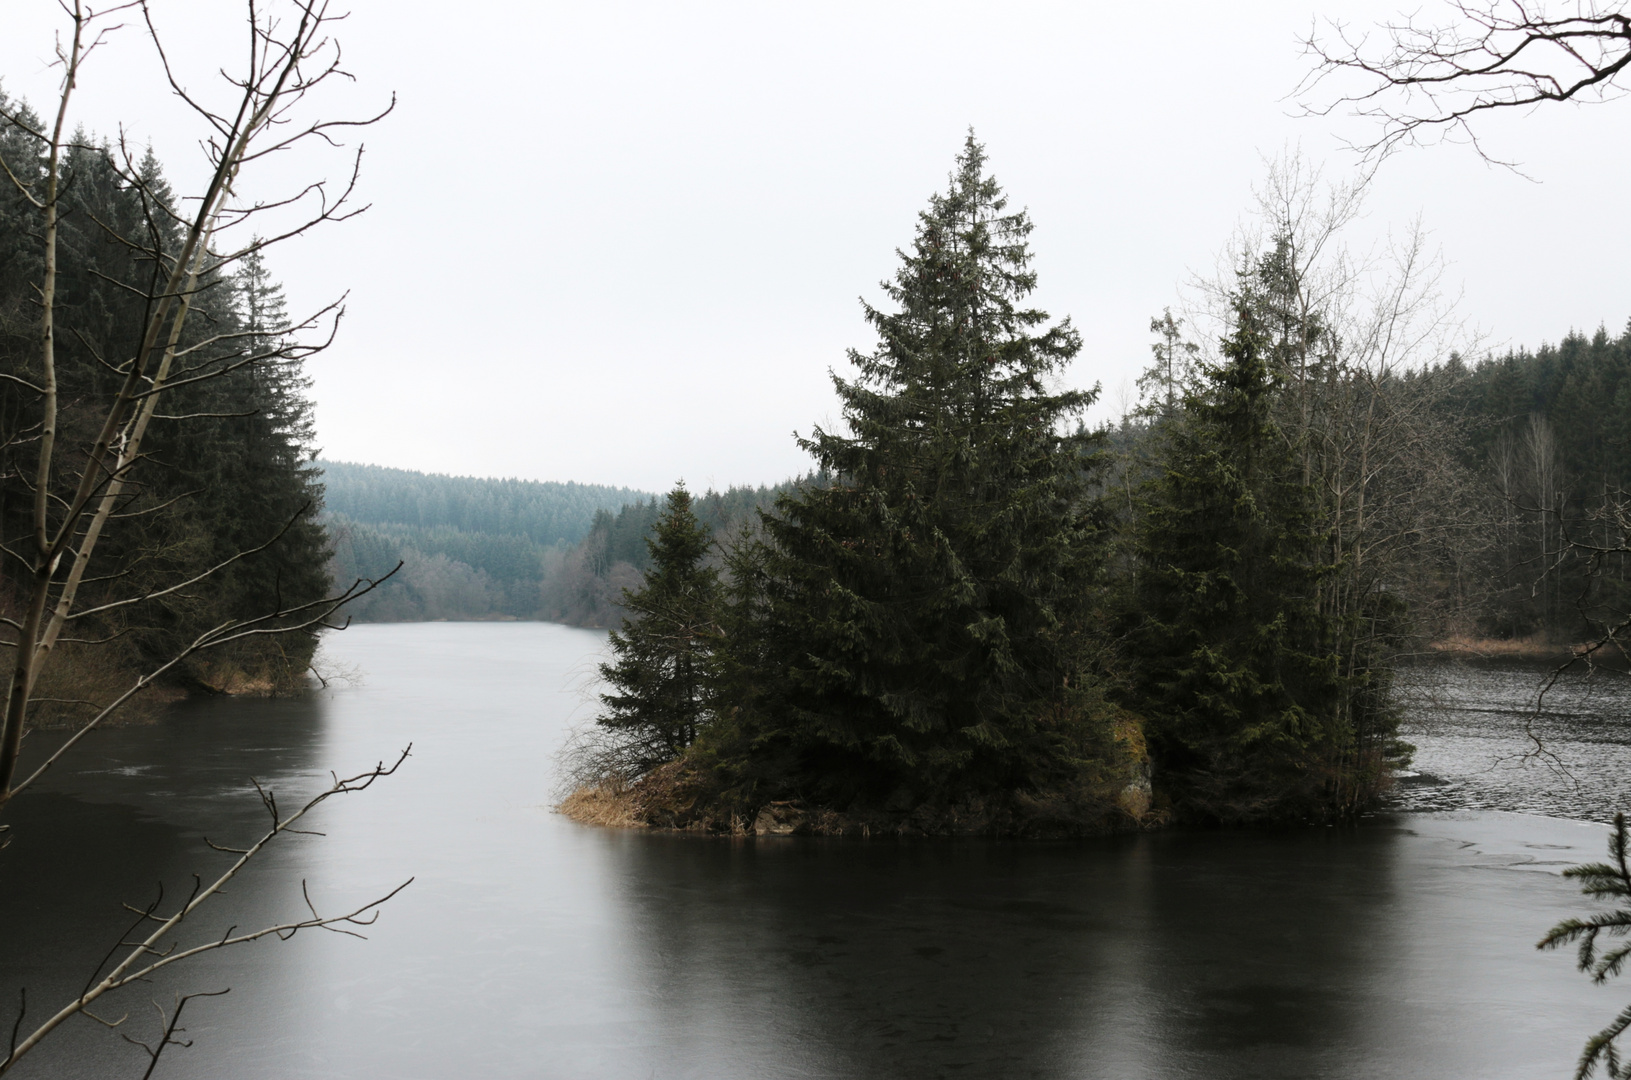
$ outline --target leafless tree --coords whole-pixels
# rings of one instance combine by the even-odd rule
[[[179,580],[117,592],[118,574],[92,574],[99,542],[128,518],[149,456],[143,446],[153,422],[190,419],[159,410],[169,392],[248,368],[295,364],[327,347],[342,313],[340,301],[326,305],[272,340],[250,332],[183,333],[200,296],[242,258],[362,210],[353,204],[361,149],[346,151],[339,137],[386,114],[336,120],[309,117],[313,97],[327,84],[345,79],[327,0],[288,0],[272,9],[262,0],[246,0],[242,67],[224,77],[227,102],[189,86],[165,49],[147,0],[133,0],[94,10],[82,0],[60,0],[67,21],[55,51],[61,86],[48,124],[34,124],[24,110],[0,111],[0,121],[38,141],[45,163],[41,173],[19,172],[1,160],[4,177],[36,212],[44,262],[38,285],[39,328],[36,378],[8,372],[0,376],[31,394],[37,410],[28,441],[37,454],[31,478],[31,530],[14,546],[0,544],[18,604],[0,619],[13,658],[0,730],[0,810],[115,712],[193,655],[252,640],[339,626],[341,607],[379,584],[361,580],[317,600],[279,602],[256,614],[223,620],[193,637],[103,703],[63,743],[27,772],[20,771],[21,753],[41,675],[76,631],[114,614],[171,604],[278,541],[289,527]],[[57,340],[58,243],[66,186],[64,156],[74,150],[96,153],[140,199],[148,225],[138,236],[98,220],[107,242],[123,245],[159,270],[142,298],[145,315],[129,336],[140,343],[127,357],[92,356],[116,384],[83,446],[65,438],[59,428],[63,406]],[[176,936],[260,851],[332,796],[364,790],[402,764],[397,761],[333,783],[290,815],[280,812],[273,792],[261,792],[272,826],[246,848],[217,848],[235,856],[230,867],[167,913],[159,900],[134,912],[134,924],[78,995],[27,1031],[21,1009],[0,1063],[4,1074],[72,1015],[91,1015],[102,997],[201,954],[267,936],[288,937],[305,928],[351,933],[402,887],[340,915],[322,915],[308,902],[308,916],[259,929],[185,942]],[[209,170],[196,198],[172,203],[152,187],[123,132],[113,143],[87,147],[74,142],[71,107],[88,59],[125,23],[150,40],[170,89],[201,125]],[[319,180],[281,194],[249,198],[249,175],[269,158],[311,143],[348,153],[341,184]],[[184,997],[178,1000],[156,1043],[145,1046],[152,1066],[176,1038]]]
[[[143,442],[166,392],[251,366],[299,361],[328,346],[341,311],[338,303],[328,305],[264,349],[255,347],[252,335],[211,334],[198,343],[184,345],[183,330],[195,300],[213,277],[249,253],[361,211],[351,205],[361,150],[352,157],[348,180],[334,193],[320,180],[286,197],[246,203],[238,194],[248,168],[309,141],[333,144],[342,129],[373,123],[383,115],[354,120],[307,120],[301,107],[325,82],[347,77],[329,32],[334,18],[321,0],[293,0],[293,26],[286,27],[249,0],[245,69],[229,79],[234,101],[221,110],[183,85],[162,45],[146,0],[97,12],[75,0],[64,5],[71,31],[56,50],[63,81],[51,126],[38,130],[18,111],[3,118],[40,141],[47,151],[44,177],[20,177],[7,168],[9,179],[39,214],[44,251],[40,305],[39,383],[9,376],[37,396],[39,414],[31,535],[9,557],[24,568],[19,619],[4,619],[15,655],[0,731],[0,806],[14,796],[23,736],[37,682],[69,623],[181,594],[263,548],[240,552],[182,581],[88,606],[75,606],[99,542],[144,460]],[[164,272],[146,298],[146,316],[135,354],[115,361],[100,359],[121,378],[90,445],[68,462],[58,442],[59,400],[55,300],[64,152],[68,147],[70,106],[87,58],[105,42],[113,14],[139,17],[156,49],[172,90],[203,123],[210,172],[191,219],[182,219],[153,191],[123,139],[107,152],[109,163],[155,215],[169,215],[182,230],[179,250],[169,250],[153,237],[129,236],[107,227],[108,239],[136,249]],[[321,626],[347,601],[372,584],[360,584],[334,597],[213,627],[85,724],[76,739],[184,657],[249,637]],[[234,250],[230,241],[272,210],[282,213],[285,227]],[[304,206],[310,209],[291,224],[286,218]],[[316,341],[304,340],[301,330],[321,333]]]
[[[1455,296],[1445,296],[1442,261],[1420,224],[1366,245],[1353,241],[1367,189],[1366,176],[1330,182],[1297,152],[1271,162],[1252,214],[1223,252],[1215,274],[1192,278],[1184,310],[1209,363],[1218,363],[1216,344],[1229,334],[1233,295],[1248,284],[1262,307],[1278,383],[1276,424],[1317,503],[1317,532],[1327,544],[1317,604],[1339,639],[1328,643],[1353,691],[1341,704],[1357,738],[1332,775],[1359,778],[1358,787],[1334,793],[1340,805],[1361,804],[1381,765],[1386,725],[1371,739],[1369,717],[1389,712],[1387,670],[1424,635],[1433,636],[1461,615],[1471,583],[1467,580],[1492,507],[1477,478],[1457,460],[1462,436],[1441,406],[1456,377],[1441,362],[1476,345],[1476,335],[1455,314]],[[1397,601],[1409,601],[1416,632],[1403,633]]]
[[[1467,141],[1486,161],[1513,166],[1490,153],[1479,136],[1478,121],[1503,110],[1532,110],[1552,102],[1600,103],[1621,97],[1631,58],[1631,14],[1619,0],[1575,0],[1552,6],[1541,0],[1449,0],[1445,22],[1421,22],[1415,15],[1382,27],[1385,38],[1379,48],[1335,22],[1325,37],[1313,33],[1303,44],[1316,64],[1298,91],[1309,113],[1323,116],[1344,107],[1377,124],[1375,136],[1357,146],[1374,163],[1402,146],[1449,140]],[[1552,672],[1538,695],[1528,731],[1534,756],[1550,756],[1533,726],[1546,694],[1569,669],[1614,655],[1623,665],[1631,622],[1623,612],[1590,614],[1591,596],[1601,577],[1631,554],[1631,503],[1604,483],[1599,506],[1587,517],[1584,535],[1573,532],[1560,498],[1556,441],[1544,417],[1533,415],[1524,431],[1497,444],[1494,466],[1506,503],[1537,523],[1534,591],[1549,612],[1556,603],[1565,568],[1583,567],[1576,605],[1600,633]],[[1628,954],[1624,947],[1596,955],[1598,933],[1625,934],[1626,911],[1561,923],[1541,942],[1542,948],[1580,940],[1580,966],[1600,982],[1619,972]],[[1611,851],[1616,863],[1576,867],[1566,873],[1585,878],[1588,896],[1631,896],[1631,879],[1626,872],[1626,822],[1617,814]],[[1582,1080],[1603,1063],[1610,1078],[1631,1076],[1631,1067],[1620,1060],[1617,1042],[1631,1024],[1631,1008],[1588,1042],[1575,1073]]]
[[[1475,124],[1485,114],[1507,109],[1527,109],[1553,102],[1597,103],[1619,97],[1625,90],[1622,81],[1631,61],[1631,16],[1622,2],[1575,0],[1552,6],[1541,0],[1447,0],[1442,22],[1424,21],[1416,14],[1380,26],[1384,40],[1374,48],[1370,36],[1339,22],[1328,23],[1326,34],[1312,33],[1303,43],[1315,66],[1297,92],[1309,114],[1322,115],[1344,108],[1378,123],[1378,133],[1357,148],[1377,159],[1402,146],[1453,139],[1469,141],[1485,159],[1508,165],[1487,152]]]

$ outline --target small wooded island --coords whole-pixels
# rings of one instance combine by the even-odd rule
[[[1293,236],[1282,233],[1238,270],[1221,358],[1184,377],[1174,321],[1145,457],[1111,472],[1110,432],[1088,430],[1080,418],[1097,393],[1059,388],[1082,343],[1072,324],[1025,305],[1036,286],[1026,212],[1012,212],[971,133],[944,194],[933,196],[887,293],[892,309],[864,308],[878,344],[850,356],[857,378],[834,377],[846,427],[801,439],[818,471],[781,497],[715,561],[683,484],[673,491],[649,541],[651,567],[612,640],[602,716],[566,752],[575,785],[560,809],[581,821],[738,832],[1074,835],[1181,820],[1349,819],[1372,804],[1406,755],[1388,699],[1390,665],[1407,631],[1380,532],[1393,526],[1384,505],[1366,533],[1335,493],[1360,463],[1330,436],[1367,405],[1320,322],[1301,305]]]

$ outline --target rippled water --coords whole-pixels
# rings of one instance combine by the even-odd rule
[[[1593,988],[1564,954],[1535,952],[1534,940],[1583,903],[1561,867],[1600,856],[1606,831],[1589,822],[1484,809],[1386,814],[1357,828],[1164,833],[1049,844],[707,838],[585,829],[550,813],[551,755],[581,706],[573,686],[604,636],[542,624],[419,625],[353,628],[330,645],[336,660],[363,668],[366,681],[297,700],[195,702],[154,726],[106,731],[7,813],[17,839],[0,857],[0,1030],[9,1030],[18,988],[28,987],[31,1015],[72,995],[124,926],[119,900],[147,901],[160,880],[173,896],[222,862],[202,841],[241,842],[260,826],[250,775],[271,785],[286,805],[339,770],[358,770],[413,741],[414,755],[396,778],[321,811],[322,837],[295,837],[272,851],[193,930],[200,937],[300,914],[302,881],[322,910],[360,901],[415,876],[364,940],[310,934],[227,953],[104,1008],[137,1038],[153,1037],[150,998],[168,1003],[177,989],[233,990],[189,1007],[190,1049],[172,1049],[156,1076],[172,1078],[826,1078],[1005,1077],[1134,1078],[1532,1078],[1566,1076],[1583,1040],[1631,998],[1631,987]],[[1563,800],[1545,768],[1517,763],[1523,671],[1425,674],[1438,704],[1412,715],[1421,769],[1448,782],[1409,789],[1406,805],[1522,808],[1598,819],[1621,788],[1609,755],[1624,753],[1610,699],[1576,693],[1549,743],[1581,781]],[[114,1033],[83,1019],[17,1069],[17,1077],[139,1077],[143,1059]]]
[[[1494,809],[1607,822],[1618,810],[1631,810],[1631,675],[1605,670],[1567,672],[1542,694],[1553,668],[1541,663],[1445,663],[1406,670],[1399,689],[1407,710],[1404,738],[1418,748],[1410,772],[1403,781],[1394,804],[1406,810]]]

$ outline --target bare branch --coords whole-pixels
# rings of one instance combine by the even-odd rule
[[[164,1050],[169,1046],[192,1047],[192,1041],[175,1038],[185,1030],[179,1026],[182,1013],[186,1005],[196,998],[222,996],[229,993],[230,988],[217,991],[199,992],[177,996],[173,1011],[167,1020],[163,1009],[156,1001],[151,1003],[159,1016],[160,1038],[156,1045],[151,1046],[128,1035],[121,1035],[126,1041],[141,1048],[149,1056],[149,1064],[141,1080],[149,1080]]]
[[[1315,67],[1297,90],[1305,114],[1323,116],[1342,108],[1379,126],[1375,139],[1355,147],[1368,157],[1379,158],[1402,146],[1441,141],[1465,141],[1490,163],[1513,166],[1488,154],[1473,125],[1483,114],[1506,109],[1526,109],[1552,102],[1601,103],[1622,95],[1621,80],[1631,63],[1631,17],[1614,3],[1582,0],[1560,15],[1549,14],[1543,0],[1448,0],[1448,23],[1419,23],[1414,15],[1383,25],[1386,43],[1380,50],[1368,50],[1368,37],[1354,37],[1342,23],[1330,23],[1324,36],[1312,33],[1302,42]],[[1310,104],[1326,83],[1338,80],[1357,85]]]
[[[339,915],[321,916],[311,907],[311,917],[279,923],[243,934],[225,933],[184,949],[173,943],[166,947],[162,943],[202,905],[223,892],[227,884],[260,852],[279,836],[288,831],[307,814],[332,797],[364,791],[380,779],[393,775],[411,754],[411,743],[389,767],[382,761],[370,770],[343,779],[336,776],[330,786],[303,804],[298,810],[273,824],[259,839],[243,850],[233,863],[207,886],[196,887],[192,896],[168,917],[155,916],[159,902],[138,911],[136,926],[152,921],[159,924],[142,939],[120,942],[131,950],[106,974],[15,1045],[5,1059],[0,1061],[0,1074],[4,1073],[52,1031],[74,1015],[82,1013],[109,992],[148,979],[162,969],[202,954],[272,936],[287,940],[303,929],[321,929],[339,933],[357,934],[349,927],[366,927],[376,922],[380,908],[414,881],[410,878],[381,896]]]
[[[345,605],[375,590],[402,567],[401,563],[379,579],[359,580],[340,594],[268,613],[255,618],[224,623],[206,632],[144,676],[81,727],[26,778],[13,786],[9,792],[0,792],[0,807],[31,785],[75,745],[127,702],[185,659],[197,653],[256,636],[294,632],[319,627],[343,629],[328,622],[329,617]]]

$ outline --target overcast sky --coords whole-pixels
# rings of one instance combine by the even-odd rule
[[[835,418],[828,369],[843,370],[845,348],[871,346],[857,297],[874,298],[972,124],[1013,201],[1031,209],[1042,307],[1074,319],[1086,342],[1070,381],[1105,388],[1098,419],[1116,416],[1148,354],[1148,325],[1192,271],[1208,269],[1246,211],[1267,159],[1294,144],[1338,178],[1355,165],[1338,140],[1366,133],[1352,121],[1299,119],[1289,95],[1308,68],[1296,41],[1318,16],[1370,26],[1399,5],[1367,1],[1131,4],[890,2],[779,4],[356,0],[339,32],[356,85],[335,96],[328,114],[358,114],[397,95],[396,112],[363,136],[366,215],[276,250],[269,261],[297,309],[351,291],[338,345],[311,365],[325,456],[432,471],[619,484],[659,491],[683,476],[694,488],[777,481],[808,467],[791,434]],[[1417,150],[1389,160],[1376,180],[1363,231],[1378,237],[1420,215],[1448,259],[1461,314],[1497,344],[1554,341],[1571,328],[1620,330],[1631,311],[1625,264],[1631,220],[1624,210],[1631,102],[1510,118],[1486,128],[1495,150],[1521,160],[1534,181],[1485,164],[1464,147]],[[133,25],[113,37],[86,69],[74,117],[88,128],[152,142],[180,189],[198,175],[197,129],[162,89],[150,46]],[[0,0],[0,77],[7,92],[47,105],[57,77],[47,65],[59,11],[55,0]],[[240,52],[228,0],[154,0],[169,46],[195,88]],[[314,163],[302,159],[246,179],[245,195],[268,197]]]

